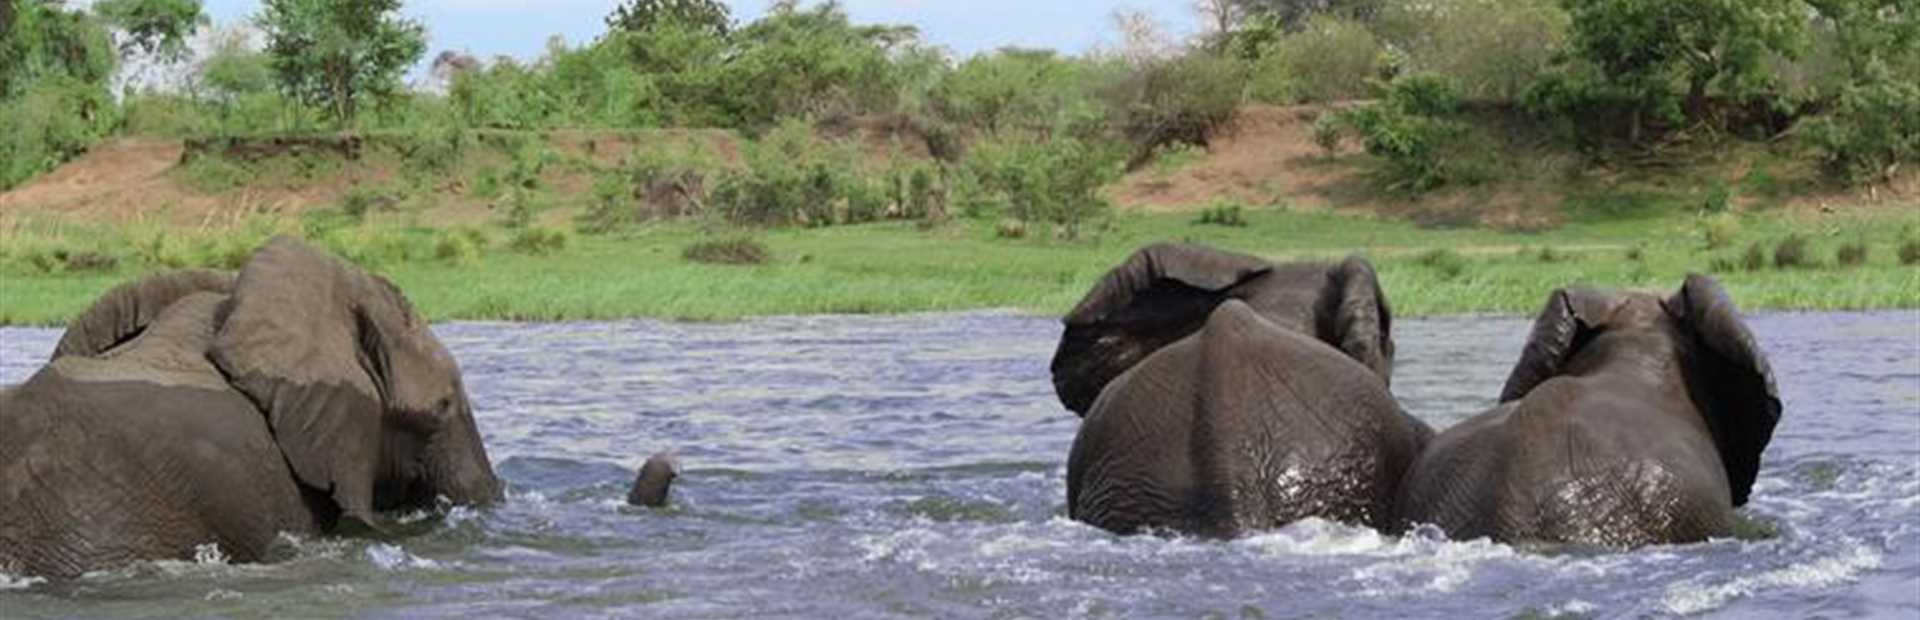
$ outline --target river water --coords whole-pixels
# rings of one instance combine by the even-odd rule
[[[1738,617],[1920,617],[1920,312],[1760,315],[1749,320],[1773,362],[1786,409],[1745,515],[1778,531],[1775,537],[1625,551],[1528,550],[1482,541],[1450,542],[1424,531],[1393,539],[1364,529],[1313,521],[1230,542],[1114,536],[1064,519],[1064,463],[1078,423],[1053,397],[1046,367],[1060,330],[1056,321],[1005,313],[767,319],[733,324],[634,322],[550,324],[455,323],[436,330],[460,360],[495,467],[511,490],[497,507],[420,516],[414,535],[390,540],[292,539],[293,559],[273,565],[229,565],[212,549],[199,560],[147,563],[58,584],[0,574],[0,617],[29,617],[812,617],[1600,618],[1687,615]],[[1398,321],[1395,391],[1407,409],[1442,429],[1491,405],[1528,331],[1521,318]],[[685,467],[670,509],[655,511],[622,505],[635,466],[655,450],[676,448]],[[46,358],[58,331],[0,328],[0,384],[21,382]]]

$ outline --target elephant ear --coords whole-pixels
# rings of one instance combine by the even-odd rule
[[[414,366],[421,362],[394,356],[394,345],[419,320],[394,287],[294,238],[282,236],[271,240],[253,255],[238,276],[210,355],[234,386],[265,411],[276,442],[301,483],[331,497],[342,514],[371,524],[379,477],[389,475],[394,453],[408,448],[387,443],[386,430],[410,422],[402,413],[433,410],[434,403],[409,402],[419,398],[392,380],[397,366]]]
[[[1391,312],[1385,296],[1379,285],[1375,270],[1367,260],[1356,255],[1348,258],[1336,268],[1333,280],[1339,291],[1330,341],[1349,356],[1374,371],[1383,381],[1390,384],[1395,351],[1391,335]]]
[[[1688,340],[1685,359],[1689,393],[1702,411],[1715,440],[1732,492],[1733,506],[1745,505],[1760,465],[1760,459],[1781,416],[1782,409],[1770,365],[1730,298],[1718,282],[1708,276],[1689,274],[1681,290],[1667,303],[1668,310],[1678,321]]]
[[[1234,286],[1272,270],[1271,264],[1255,257],[1186,244],[1157,244],[1139,250],[1109,272],[1064,319],[1065,329],[1050,367],[1058,397],[1066,408],[1083,417],[1107,383],[1153,352],[1200,329],[1216,306],[1226,299]]]
[[[99,298],[94,304],[68,325],[51,358],[55,360],[68,356],[98,357],[139,337],[170,305],[183,298],[201,292],[228,293],[235,279],[232,273],[209,270],[182,270],[160,273],[113,288]]]
[[[1510,373],[1500,398],[1503,403],[1523,398],[1538,385],[1562,373],[1566,363],[1595,333],[1614,301],[1613,294],[1591,289],[1577,288],[1573,289],[1558,289],[1550,295],[1548,303],[1536,320],[1520,359]]]

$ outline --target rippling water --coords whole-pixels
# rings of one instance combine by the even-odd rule
[[[783,318],[722,325],[633,322],[538,325],[461,323],[436,328],[461,361],[496,470],[510,484],[509,501],[493,508],[420,516],[415,535],[391,540],[288,540],[293,559],[274,565],[229,566],[210,548],[196,561],[148,563],[58,584],[0,575],[0,616],[54,616],[872,617],[1629,617],[1701,614],[1747,617],[1920,617],[1920,312],[1760,315],[1750,320],[1775,367],[1786,409],[1746,514],[1778,528],[1778,537],[1617,552],[1539,552],[1481,541],[1447,542],[1422,531],[1398,540],[1356,528],[1314,521],[1230,542],[1114,536],[1064,519],[1064,462],[1079,421],[1054,401],[1046,367],[1059,331],[1055,321],[1002,313],[876,317]],[[1398,321],[1395,392],[1409,410],[1442,428],[1489,407],[1528,331],[1523,319],[1459,319]],[[672,509],[657,512],[622,505],[635,466],[654,450],[677,449],[685,466]],[[0,384],[21,382],[45,359],[58,332],[0,328]]]

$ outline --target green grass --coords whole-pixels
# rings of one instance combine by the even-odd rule
[[[1738,303],[1746,310],[1824,310],[1920,307],[1920,267],[1901,265],[1894,250],[1920,223],[1920,216],[1886,211],[1821,217],[1767,214],[1743,216],[1739,235],[1726,250],[1705,250],[1694,216],[1594,218],[1533,235],[1468,229],[1427,230],[1405,222],[1318,213],[1248,210],[1246,227],[1192,226],[1190,213],[1120,215],[1092,241],[1063,242],[1042,231],[1020,240],[997,239],[991,222],[961,221],[930,230],[900,222],[759,233],[774,260],[764,265],[724,266],[687,262],[682,249],[713,234],[694,222],[644,226],[618,236],[578,236],[563,251],[533,256],[494,243],[462,261],[435,259],[431,231],[404,231],[392,239],[367,231],[368,244],[415,243],[423,249],[368,263],[394,280],[430,318],[553,321],[646,317],[706,321],[785,314],[910,312],[1005,308],[1055,316],[1071,307],[1104,272],[1140,246],[1157,241],[1192,241],[1281,260],[1334,259],[1358,251],[1374,260],[1391,304],[1400,317],[1469,313],[1527,314],[1536,311],[1552,288],[1579,285],[1671,291],[1688,272],[1709,272],[1714,260],[1732,258],[1751,241],[1776,242],[1796,233],[1806,239],[1812,255],[1829,255],[1843,244],[1861,242],[1876,249],[1861,266],[1717,272]],[[80,311],[101,291],[156,267],[131,259],[109,273],[45,273],[18,259],[0,255],[0,324],[57,324]],[[71,243],[112,243],[112,234],[67,232]],[[6,245],[32,245],[21,240],[36,233],[15,229]],[[1539,259],[1550,247],[1554,261]]]

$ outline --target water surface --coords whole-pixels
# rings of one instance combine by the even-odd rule
[[[1778,530],[1777,537],[1614,552],[1541,552],[1481,541],[1450,542],[1424,531],[1399,539],[1317,520],[1230,542],[1114,536],[1064,519],[1064,462],[1079,421],[1054,400],[1046,368],[1060,329],[1054,320],[1002,313],[767,319],[729,325],[634,322],[552,324],[456,323],[436,327],[462,364],[483,434],[510,499],[497,507],[418,516],[418,534],[392,540],[288,540],[294,559],[274,565],[229,565],[211,548],[197,561],[147,563],[58,584],[0,575],[0,617],[176,617],[896,617],[1632,617],[1685,615],[1740,617],[1920,617],[1920,312],[1756,315],[1751,323],[1773,363],[1786,409],[1745,514]],[[1395,392],[1407,409],[1442,429],[1491,405],[1528,331],[1521,318],[1397,321]],[[671,509],[656,511],[622,505],[634,468],[653,451],[676,448],[686,468]],[[21,382],[41,364],[59,336],[55,330],[0,328],[0,384]]]

